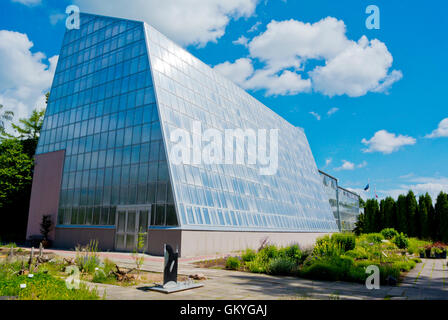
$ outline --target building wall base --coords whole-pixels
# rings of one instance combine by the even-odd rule
[[[170,244],[174,249],[179,248],[179,252],[182,257],[196,257],[200,256],[233,253],[249,248],[257,250],[263,241],[274,244],[278,246],[285,246],[293,244],[299,244],[301,248],[311,247],[315,242],[317,238],[327,233],[308,233],[286,232],[250,232],[228,231],[216,231],[171,230],[161,229],[159,230],[150,230],[148,237],[148,252],[153,255],[163,255],[163,247],[164,243]]]
[[[89,244],[90,240],[97,240],[98,242],[99,249],[104,251],[109,250],[114,250],[115,246],[115,228],[75,228],[77,227],[71,228],[64,227],[62,228],[56,228],[55,233],[56,234],[54,243],[54,247],[58,248],[62,248],[73,249],[78,245],[84,246]]]

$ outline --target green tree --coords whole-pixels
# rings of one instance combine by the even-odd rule
[[[395,212],[396,214],[395,205],[395,201],[392,197],[388,197],[384,199],[384,228],[397,228],[396,221],[396,217]]]
[[[5,133],[4,128],[5,130],[5,121],[11,121],[14,115],[15,114],[11,111],[7,110],[3,110],[4,106],[0,104],[0,136],[4,135]]]
[[[356,235],[359,235],[363,233],[366,233],[365,228],[365,214],[362,213],[358,215],[357,220],[355,223],[355,227],[353,231]]]
[[[380,212],[378,201],[375,199],[369,199],[366,201],[365,210],[365,218],[364,222],[365,224],[365,228],[364,232],[370,233],[371,232],[376,232],[378,228],[378,221],[380,220],[379,216]]]
[[[36,110],[35,108],[29,118],[20,119],[19,121],[20,125],[12,124],[12,126],[16,131],[19,135],[19,139],[25,140],[30,139],[34,140],[38,140],[39,136],[42,126],[45,113],[45,109],[41,110]]]
[[[438,227],[436,221],[436,216],[435,209],[433,205],[431,196],[427,193],[425,195],[425,201],[426,207],[428,214],[427,222],[428,236],[429,239],[436,239],[437,235],[437,229]]]
[[[360,196],[359,201],[359,207],[361,208],[365,208],[365,202]]]
[[[406,211],[408,236],[416,236],[416,224],[417,226],[416,214],[418,206],[415,196],[415,195],[411,189],[407,194],[406,199]]]
[[[376,221],[376,229],[379,233],[384,227],[385,223],[385,199],[382,199],[379,204],[379,210]]]
[[[448,196],[445,192],[440,192],[440,194],[438,195],[435,207],[435,212],[439,228],[438,229],[437,236],[436,240],[440,240],[444,242],[448,242]]]
[[[32,174],[33,161],[27,154],[23,152],[23,146],[19,140],[13,139],[4,139],[0,145],[0,208],[4,207],[12,202],[16,197],[16,195],[21,193],[32,181]]]
[[[23,152],[23,146],[21,141],[17,139],[3,139],[0,144],[0,234],[3,241],[18,241],[25,239],[32,180],[33,159]]]
[[[0,234],[3,240],[15,241],[24,239],[25,235],[28,215],[34,164],[33,160],[41,128],[44,111],[38,111],[36,109],[28,119],[21,119],[18,124],[12,124],[15,134],[11,134],[1,131],[2,137],[0,141]]]
[[[416,236],[419,238],[423,239],[427,239],[429,235],[428,234],[428,209],[426,205],[425,197],[424,195],[420,195],[419,197],[417,214],[416,217]]]
[[[31,115],[29,118],[21,119],[19,120],[19,124],[12,124],[13,128],[17,134],[17,138],[24,141],[24,150],[28,155],[33,156],[37,147],[38,141],[43,123],[45,113],[45,109],[41,110],[33,110]]]
[[[400,195],[397,200],[396,206],[397,224],[397,230],[406,234],[408,234],[408,219],[406,211],[406,196],[402,195]]]

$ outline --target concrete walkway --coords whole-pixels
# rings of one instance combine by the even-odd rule
[[[303,299],[410,299],[427,299],[448,300],[448,273],[447,260],[435,259],[425,259],[407,274],[403,282],[398,287],[383,286],[378,290],[368,290],[363,284],[342,282],[315,281],[292,277],[271,276],[267,275],[215,269],[198,268],[193,262],[215,257],[200,257],[179,260],[179,274],[186,275],[202,273],[209,279],[202,281],[204,287],[187,291],[170,294],[165,294],[146,290],[151,284],[129,287],[124,287],[100,284],[92,284],[93,287],[97,287],[100,295],[106,292],[106,299],[117,300],[172,300],[176,299],[199,300],[241,300],[248,299],[252,300]],[[109,258],[122,267],[134,267],[132,255],[127,253],[99,253],[102,258]],[[163,272],[163,257],[146,256],[143,268],[144,270],[154,272]],[[76,252],[68,251],[51,250],[57,255],[74,257]]]
[[[422,259],[422,263],[417,265],[414,269],[410,271],[400,286],[397,287],[390,290],[389,295],[396,298],[418,300],[448,300],[448,273],[447,260],[443,259]]]

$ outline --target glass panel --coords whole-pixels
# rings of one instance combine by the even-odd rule
[[[176,213],[174,205],[167,205],[166,208],[166,225],[169,226],[177,226],[178,224]]]
[[[103,207],[101,210],[101,215],[100,224],[102,225],[106,225],[108,224],[108,220],[109,208],[107,207]]]
[[[126,212],[124,211],[119,211],[118,214],[118,222],[117,231],[120,232],[125,232],[126,214]]]
[[[160,226],[166,225],[165,224],[165,206],[161,205],[157,205],[156,208],[156,216],[155,225]]]
[[[141,210],[139,216],[139,231],[146,232],[146,231],[148,227],[148,221],[149,211],[145,210]]]
[[[125,235],[123,234],[117,234],[117,248],[122,249],[126,248],[125,247],[124,241]]]
[[[136,231],[136,212],[134,211],[128,211],[127,229],[126,232],[130,233],[128,232],[135,233]]]
[[[136,248],[136,238],[134,234],[127,234],[126,237],[126,250],[132,251],[133,250]]]

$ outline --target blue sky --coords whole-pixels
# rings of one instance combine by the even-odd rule
[[[429,191],[433,196],[441,190],[448,192],[448,109],[446,96],[448,65],[446,57],[448,21],[445,17],[448,5],[440,1],[427,1],[424,6],[418,1],[379,1],[319,0],[315,1],[197,0],[158,1],[154,0],[76,0],[72,1],[50,0],[2,0],[0,7],[0,103],[16,112],[18,117],[27,115],[33,107],[43,105],[42,93],[49,89],[64,31],[66,5],[74,3],[83,11],[144,20],[178,42],[203,61],[229,77],[290,122],[305,129],[318,167],[339,178],[341,185],[360,191],[368,182],[380,197],[391,195],[395,197],[411,188],[417,193]],[[366,6],[375,4],[380,10],[380,29],[366,29]]]

